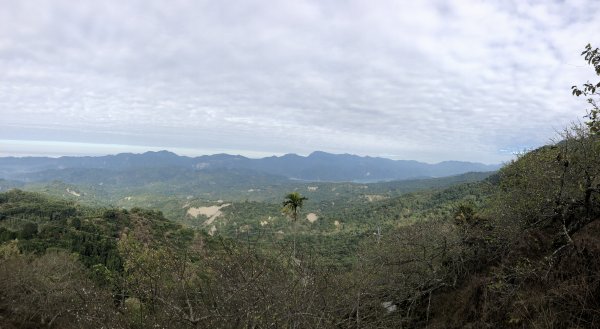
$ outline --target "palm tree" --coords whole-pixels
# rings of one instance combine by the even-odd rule
[[[309,198],[303,197],[299,192],[293,192],[288,194],[287,194],[283,202],[283,208],[284,212],[291,216],[293,220],[294,235],[293,246],[293,256],[295,259],[296,249],[296,225],[298,214],[299,209],[303,207],[303,202]]]

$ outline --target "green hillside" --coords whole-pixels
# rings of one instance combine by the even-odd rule
[[[317,208],[320,212],[317,221],[300,220],[296,228],[282,212],[281,203],[250,201],[233,202],[167,198],[161,206],[171,212],[216,206],[222,213],[213,220],[216,232],[207,228],[208,216],[184,219],[179,225],[158,211],[91,206],[72,196],[66,199],[15,190],[0,194],[0,295],[0,316],[13,327],[34,326],[39,323],[58,328],[110,325],[115,328],[176,327],[352,327],[379,328],[384,327],[473,328],[572,327],[591,328],[599,325],[600,261],[599,237],[600,201],[600,140],[583,127],[573,127],[561,142],[529,152],[485,180],[405,193],[391,190],[390,186],[366,185],[371,190],[389,191],[385,198],[358,201],[366,197],[353,193],[341,207],[309,208],[311,198],[301,210],[302,217]],[[292,257],[292,241],[297,239],[296,257]],[[315,191],[333,186],[344,189],[343,185],[320,185]],[[329,202],[315,193],[312,200]],[[67,187],[56,182],[57,191]]]
[[[169,218],[187,225],[196,226],[203,222],[204,217],[196,219],[187,215],[187,210],[191,207],[201,207],[217,205],[220,201],[235,205],[238,210],[257,202],[264,203],[262,207],[255,207],[244,212],[246,222],[253,219],[256,225],[265,218],[279,215],[281,196],[290,191],[297,191],[307,196],[311,200],[306,205],[305,211],[319,214],[334,213],[350,207],[364,206],[411,192],[422,190],[438,189],[461,183],[476,182],[486,178],[493,173],[469,173],[450,177],[365,184],[349,183],[340,183],[296,182],[269,176],[255,176],[249,172],[238,172],[234,175],[230,172],[196,173],[184,170],[177,170],[169,174],[172,178],[163,180],[168,169],[144,169],[135,176],[128,172],[118,174],[111,180],[88,177],[107,174],[102,170],[86,169],[84,175],[77,169],[78,175],[70,171],[63,172],[61,176],[65,181],[30,183],[19,185],[25,190],[45,193],[54,196],[69,199],[85,205],[123,207],[129,209],[133,207],[141,207],[159,209]],[[227,208],[222,210],[225,215],[231,214],[233,208]]]

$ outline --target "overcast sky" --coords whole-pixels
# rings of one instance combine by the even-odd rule
[[[256,156],[289,153],[307,154],[314,150],[426,161],[463,160],[491,163],[509,160],[513,152],[546,144],[566,124],[584,117],[586,102],[570,95],[570,86],[595,77],[580,55],[587,42],[600,47],[600,1],[481,1],[327,0],[145,1],[0,0],[0,156],[98,154],[165,149],[188,155],[224,152]]]

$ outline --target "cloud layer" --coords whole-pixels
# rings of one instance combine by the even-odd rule
[[[244,153],[308,153],[314,149],[429,161],[453,159],[496,162],[508,159],[511,152],[544,144],[562,127],[584,115],[585,101],[570,96],[570,86],[595,78],[578,54],[600,32],[600,2],[580,1],[414,1],[367,1],[316,0],[272,1],[246,0],[234,1],[0,1],[0,140],[35,140],[103,144],[146,145],[161,148],[236,151]]]

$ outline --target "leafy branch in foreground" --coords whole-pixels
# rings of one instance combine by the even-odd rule
[[[600,91],[600,81],[594,84],[588,80],[582,87],[572,86],[572,94],[578,97],[583,95],[588,97],[587,101],[591,106],[592,108],[588,110],[588,114],[585,116],[590,120],[586,123],[589,127],[591,132],[595,134],[600,134]],[[592,47],[589,43],[581,54],[589,65],[593,66],[597,75],[600,76],[600,51],[598,48],[592,49]]]

